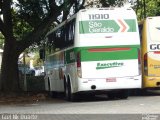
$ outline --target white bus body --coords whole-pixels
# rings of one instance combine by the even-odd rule
[[[119,91],[120,98],[127,98],[126,91],[124,90],[135,88],[141,88],[142,83],[141,79],[140,60],[140,41],[139,37],[138,26],[135,12],[131,9],[116,8],[112,9],[106,8],[88,9],[81,10],[75,15],[71,19],[64,22],[59,26],[47,34],[47,39],[59,39],[59,40],[73,37],[73,42],[67,42],[62,40],[60,44],[65,44],[72,43],[67,46],[64,45],[61,50],[46,55],[45,64],[45,70],[46,74],[45,79],[46,90],[54,92],[65,92],[68,100],[75,100],[75,93],[86,92],[113,91]],[[72,31],[72,33],[67,36],[61,28],[65,29],[63,26],[68,23],[70,23],[73,19],[75,25],[73,29],[68,26],[65,31]],[[65,37],[60,39],[60,36]]]

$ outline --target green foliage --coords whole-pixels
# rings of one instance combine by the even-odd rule
[[[33,66],[35,67],[39,67],[43,65],[43,60],[40,59],[39,52],[35,52],[35,54],[33,60]]]
[[[13,27],[14,35],[17,41],[22,40],[24,36],[25,36],[30,32],[33,30],[33,26],[32,28],[25,20],[20,18],[19,13],[17,13],[17,12],[13,10],[12,13],[13,17],[12,15],[13,19]]]
[[[17,10],[18,12],[19,17],[25,20],[26,20],[27,23],[33,27],[35,27],[39,25],[42,21],[48,14],[50,9],[49,8],[48,0],[18,0],[19,3],[15,5],[20,9]]]
[[[3,49],[4,41],[4,37],[1,33],[0,31],[0,49]]]
[[[26,53],[25,56],[25,64],[28,66],[30,66],[30,61],[33,60],[33,66],[36,67],[41,67],[43,64],[43,60],[41,60],[39,56],[39,52],[37,51],[35,51],[31,53],[33,57],[30,56],[29,53]],[[21,62],[23,63],[23,61],[24,63],[23,58]]]
[[[30,62],[31,58],[27,56],[25,56],[25,63],[28,67],[30,64]]]
[[[147,17],[151,16],[155,16],[160,15],[160,0],[155,0],[157,1],[153,0],[137,0],[137,3],[134,7],[134,8],[136,11],[138,18],[138,20],[141,20],[145,18],[145,15]]]
[[[155,0],[157,1],[153,0],[149,0],[147,1],[146,2],[146,15],[149,16],[155,16],[159,14],[160,14],[160,0]]]
[[[113,7],[118,6],[119,7],[123,6],[125,0],[100,0],[100,4],[101,3],[103,7],[108,7],[112,6]]]

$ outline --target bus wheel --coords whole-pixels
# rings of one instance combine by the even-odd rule
[[[116,98],[116,93],[112,92],[108,92],[110,93],[107,93],[108,99],[112,99],[111,100]]]
[[[58,92],[52,91],[50,91],[50,95],[52,98],[56,98],[58,96]]]
[[[69,83],[66,79],[64,84],[65,92],[65,99],[68,101],[70,101],[71,97],[71,92],[70,81]]]
[[[56,98],[58,93],[54,91],[51,91],[51,87],[49,79],[48,80],[48,89],[49,87],[48,91],[48,95],[53,98]]]
[[[127,99],[129,95],[129,91],[127,90],[122,90],[117,93],[117,97],[121,99]]]
[[[76,95],[72,93],[71,92],[71,86],[70,81],[69,79],[66,83],[65,81],[65,99],[68,101],[72,101],[72,102],[76,101]]]

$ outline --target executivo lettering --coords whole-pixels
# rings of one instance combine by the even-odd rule
[[[111,63],[97,63],[96,69],[98,70],[99,69],[103,69],[116,67],[120,67],[124,65],[124,63],[122,62],[113,62]]]

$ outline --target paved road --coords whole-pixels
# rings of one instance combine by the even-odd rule
[[[87,119],[85,120],[101,120],[108,118],[108,120],[119,120],[128,120],[126,119],[134,120],[138,120],[144,118],[143,120],[151,120],[151,119],[147,119],[150,117],[154,117],[152,119],[153,120],[160,120],[160,115],[159,116],[152,116],[152,114],[156,114],[156,115],[160,114],[160,96],[159,94],[152,94],[154,95],[140,96],[131,96],[126,100],[110,100],[105,96],[98,96],[80,101],[81,102],[68,102],[66,101],[62,98],[51,99],[46,101],[37,102],[28,104],[23,104],[23,103],[15,105],[16,104],[10,105],[0,105],[0,115],[1,113],[0,119],[4,119],[6,114],[13,119],[13,114],[18,114],[18,118],[22,117],[22,118],[26,116],[19,116],[25,114],[33,115],[42,114],[37,117],[47,120],[51,120],[51,116],[52,117],[56,118],[56,120],[60,120],[65,118],[65,120],[72,120],[71,117],[75,119],[76,120],[81,120],[85,119],[82,117],[87,117]],[[30,118],[35,116],[29,116]],[[52,114],[53,115],[48,115],[48,114]]]

